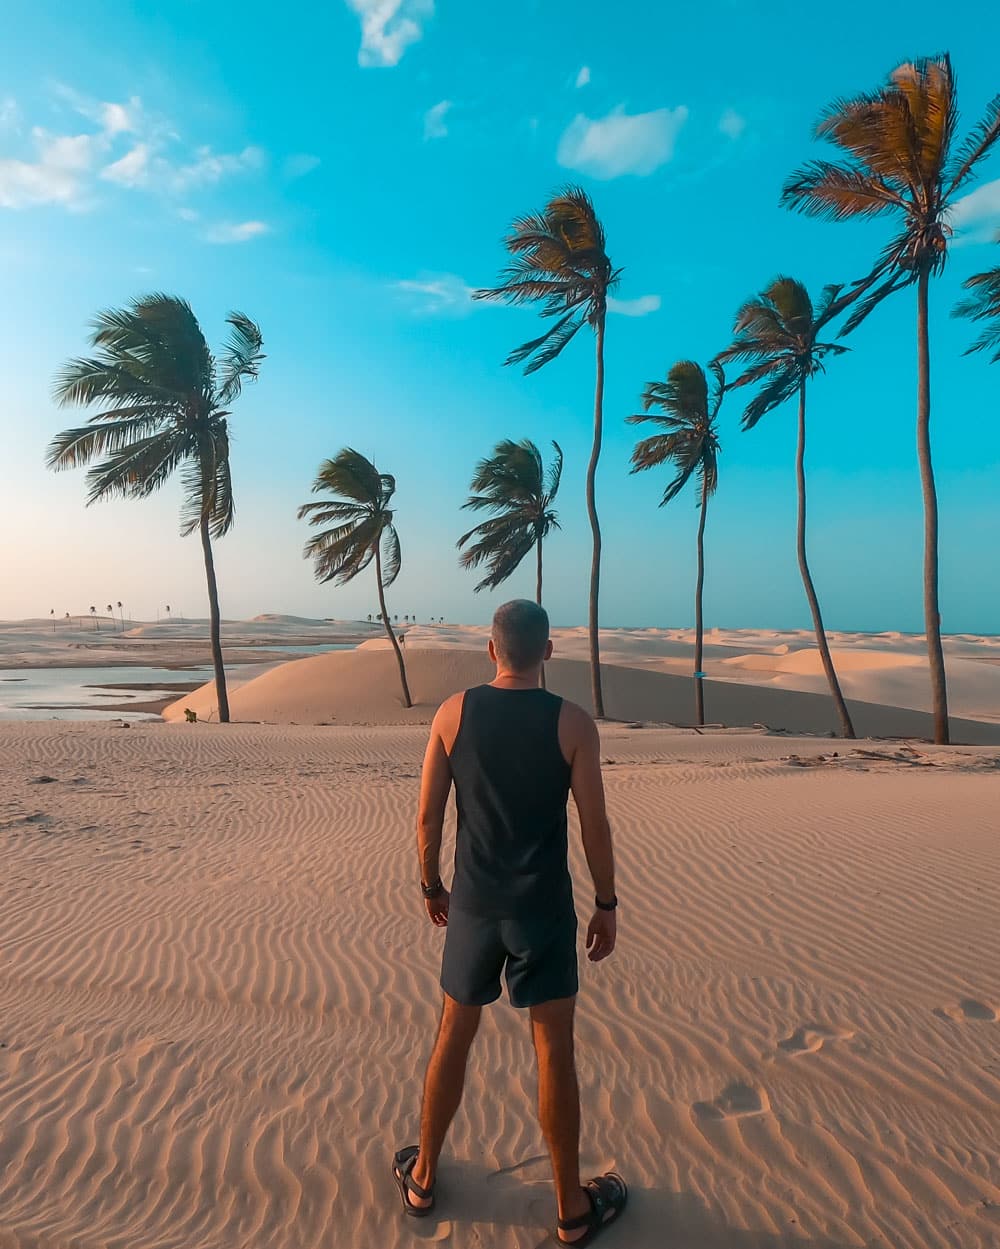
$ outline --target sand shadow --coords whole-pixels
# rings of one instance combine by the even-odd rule
[[[553,1221],[553,1200],[545,1156],[533,1156],[524,1162],[492,1172],[468,1161],[442,1161],[440,1176],[440,1219],[431,1219],[416,1232],[419,1239],[438,1240],[446,1224],[459,1245],[464,1243],[461,1229],[476,1225],[477,1234],[483,1239],[485,1228],[517,1228],[517,1249],[551,1249],[549,1226]],[[660,1249],[667,1244],[673,1249],[852,1249],[847,1240],[805,1236],[790,1222],[787,1232],[746,1230],[734,1228],[693,1194],[649,1187],[630,1186],[630,1203],[620,1225],[606,1230],[599,1242],[608,1249]],[[491,1243],[486,1233],[484,1243]]]

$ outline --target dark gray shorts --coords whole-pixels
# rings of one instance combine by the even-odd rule
[[[567,907],[526,918],[487,918],[451,905],[449,910],[440,986],[453,999],[464,1005],[485,1005],[496,1000],[501,994],[501,973],[505,972],[510,1001],[516,1007],[524,1008],[575,995],[578,990],[578,969],[576,944],[577,922],[575,912]]]

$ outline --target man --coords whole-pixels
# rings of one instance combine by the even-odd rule
[[[460,1103],[468,1055],[484,1006],[500,997],[503,970],[513,1006],[528,1008],[537,1060],[539,1118],[551,1157],[558,1211],[557,1241],[584,1246],[621,1214],[627,1199],[627,1185],[615,1172],[581,1183],[579,1169],[580,1106],[574,1056],[573,1020],[578,983],[575,910],[567,861],[567,801],[571,789],[579,814],[583,845],[596,893],[596,908],[587,930],[588,959],[599,963],[615,950],[616,928],[613,847],[605,808],[597,727],[586,711],[540,688],[541,667],[552,654],[547,613],[533,602],[517,599],[497,609],[488,650],[497,670],[493,682],[450,697],[435,715],[423,766],[418,829],[422,889],[431,922],[447,929],[441,977],[444,1000],[438,1035],[426,1074],[419,1145],[398,1151],[391,1168],[406,1214],[419,1217],[432,1212],[438,1159],[448,1128]],[[440,879],[439,860],[445,809],[454,783],[458,815],[454,879],[450,896]]]

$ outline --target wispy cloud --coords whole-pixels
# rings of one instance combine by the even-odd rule
[[[231,175],[259,170],[266,163],[266,154],[258,147],[248,146],[236,153],[220,153],[205,145],[186,152],[177,133],[167,120],[147,114],[138,96],[123,103],[94,100],[61,83],[53,85],[54,96],[95,127],[87,132],[54,134],[38,126],[30,131],[31,152],[20,158],[0,159],[0,207],[15,209],[42,204],[54,204],[77,210],[93,207],[102,182],[124,189],[179,195],[214,184]],[[0,104],[0,125],[5,115],[16,116],[14,102]]]
[[[727,108],[720,117],[718,128],[721,133],[734,140],[738,139],[743,133],[747,124],[746,119],[732,108]]]
[[[423,21],[434,15],[434,0],[347,0],[348,7],[359,16],[361,27],[361,43],[358,55],[359,64],[366,67],[390,67],[398,64],[407,47],[422,37]]]
[[[393,288],[405,296],[413,312],[424,315],[439,315],[462,316],[470,312],[474,306],[472,297],[475,289],[467,285],[459,276],[452,274],[421,273],[416,279],[401,280],[392,284]]]
[[[266,234],[270,232],[271,228],[267,223],[257,220],[251,220],[239,223],[221,222],[209,228],[204,235],[207,242],[219,244],[229,244],[247,242]]]
[[[452,106],[452,102],[446,99],[441,101],[428,109],[424,116],[424,139],[427,140],[443,138],[447,136],[448,130],[445,120],[446,115]]]
[[[70,208],[83,208],[87,201],[87,181],[99,141],[97,137],[86,134],[55,136],[36,126],[31,133],[36,155],[34,160],[0,159],[0,207],[14,209],[46,204],[57,204]]]
[[[646,316],[659,310],[661,306],[661,296],[653,294],[641,296],[631,299],[620,299],[609,296],[607,300],[607,308],[609,312],[632,317]]]
[[[581,88],[589,84],[591,80],[591,71],[589,66],[585,65],[580,68],[575,81],[576,88]]]
[[[307,153],[300,153],[289,156],[284,162],[283,171],[286,178],[293,179],[302,177],[313,171],[322,163],[320,157]]]
[[[19,126],[20,115],[16,100],[11,96],[0,97],[0,129],[16,130]]]
[[[951,218],[952,225],[963,230],[968,227],[987,225],[1000,225],[1000,179],[983,184],[957,201],[952,209]]]
[[[622,104],[603,118],[593,119],[579,113],[563,134],[557,152],[557,162],[564,167],[575,169],[600,179],[611,179],[625,174],[648,175],[672,158],[677,136],[688,117],[688,109],[682,105],[674,109],[665,108],[642,114],[629,115]]]

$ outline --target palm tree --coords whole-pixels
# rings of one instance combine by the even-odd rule
[[[632,454],[633,474],[671,462],[677,473],[665,489],[660,506],[667,504],[681,492],[693,474],[697,473],[697,498],[700,514],[696,540],[697,570],[695,601],[696,631],[694,665],[694,683],[697,724],[704,725],[703,651],[704,537],[708,500],[717,488],[720,444],[715,424],[725,390],[725,380],[721,366],[714,362],[710,366],[715,383],[711,391],[704,370],[695,362],[683,360],[671,366],[665,382],[648,383],[643,394],[643,412],[626,418],[632,424],[651,422],[663,431],[637,442]],[[650,409],[659,408],[663,414],[651,415]]]
[[[941,640],[938,586],[938,511],[930,442],[929,280],[944,269],[951,230],[948,216],[959,192],[1000,136],[1000,96],[994,98],[980,123],[956,147],[957,93],[949,56],[904,63],[874,93],[834,102],[819,121],[815,133],[843,150],[844,162],[813,161],[791,176],[785,185],[781,200],[792,208],[836,221],[892,214],[902,218],[899,230],[885,247],[871,272],[854,285],[850,295],[860,301],[845,325],[845,333],[857,326],[882,299],[907,285],[917,285],[917,448],[924,508],[924,610],[933,703],[935,742],[949,742],[946,678]]]
[[[213,357],[191,308],[183,299],[157,293],[133,301],[127,309],[102,312],[95,320],[92,341],[97,356],[69,361],[57,379],[55,393],[60,405],[100,406],[88,425],[59,433],[49,448],[47,463],[53,469],[77,467],[103,457],[88,473],[88,503],[113,497],[142,498],[150,496],[180,467],[185,495],[181,531],[183,536],[200,531],[210,607],[210,632],[220,721],[229,722],[229,707],[221,644],[221,618],[211,539],[225,536],[234,522],[234,500],[229,461],[228,406],[240,395],[244,382],[256,380],[263,357],[259,327],[242,313],[234,312],[226,319],[232,331],[218,358]]]
[[[97,619],[96,606],[91,605],[89,609],[91,617],[93,618],[95,626],[95,631],[100,632],[98,617]]]
[[[395,513],[389,506],[396,487],[393,475],[378,472],[374,464],[356,450],[345,448],[334,458],[323,462],[312,488],[314,494],[327,494],[334,497],[302,505],[296,514],[314,526],[325,526],[305,543],[304,556],[313,560],[318,581],[346,585],[374,561],[381,619],[396,655],[405,708],[412,706],[403,657],[385,602],[385,589],[394,583],[401,569],[400,544],[394,521]]]
[[[608,294],[616,287],[621,271],[614,269],[606,251],[605,232],[588,195],[581,188],[569,186],[552,198],[541,213],[516,219],[505,241],[513,262],[501,273],[497,287],[477,291],[474,298],[514,304],[541,303],[541,317],[558,319],[543,335],[520,346],[507,357],[506,364],[526,362],[524,371],[531,374],[557,357],[585,323],[594,331],[596,343],[596,373],[593,440],[586,481],[586,501],[592,536],[592,559],[589,598],[589,643],[594,714],[601,719],[604,715],[599,646],[599,595],[601,556],[601,535],[596,506],[595,485],[603,432],[604,346]]]
[[[986,350],[992,351],[991,363],[1000,363],[1000,265],[993,269],[974,275],[965,281],[964,287],[973,293],[958,304],[954,311],[954,315],[966,317],[977,322],[988,322],[979,336],[970,346],[965,354]]]
[[[542,543],[552,530],[560,527],[553,505],[559,488],[563,464],[562,449],[553,440],[554,460],[546,472],[538,447],[529,438],[518,442],[503,440],[496,445],[491,456],[480,461],[476,466],[470,487],[472,493],[462,507],[494,514],[458,539],[459,549],[467,546],[460,559],[461,566],[470,569],[486,564],[487,574],[474,588],[475,592],[496,588],[508,579],[533,549],[536,556],[536,603],[542,604]]]
[[[748,402],[742,418],[743,430],[753,429],[761,418],[794,397],[798,402],[798,430],[796,455],[797,507],[797,561],[813,621],[817,645],[844,738],[856,737],[829,648],[818,599],[808,563],[806,544],[806,488],[805,469],[807,388],[810,380],[825,369],[824,358],[845,353],[845,346],[819,340],[819,334],[843,305],[840,286],[827,286],[815,310],[805,285],[791,278],[778,277],[760,295],[744,304],[736,314],[733,344],[718,355],[719,362],[745,362],[744,372],[729,385],[733,388],[762,383],[759,392]]]
[[[124,634],[124,615],[122,603],[121,601],[117,601],[117,606],[121,620],[121,629]]]

